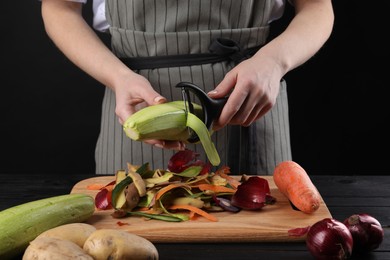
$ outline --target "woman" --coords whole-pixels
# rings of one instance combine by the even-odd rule
[[[101,129],[95,152],[97,174],[112,174],[125,167],[128,162],[137,165],[147,162],[154,168],[166,168],[168,160],[175,150],[181,150],[186,147],[201,154],[200,159],[207,160],[200,145],[189,145],[176,141],[150,140],[143,142],[134,142],[125,136],[121,124],[140,107],[181,99],[181,92],[174,86],[179,82],[185,81],[194,83],[206,91],[213,98],[220,98],[229,94],[228,100],[214,126],[213,140],[221,157],[221,164],[229,166],[234,174],[272,174],[276,163],[292,159],[290,143],[286,82],[282,79],[285,74],[310,59],[323,45],[331,34],[334,19],[331,0],[291,0],[296,12],[286,30],[268,42],[269,27],[273,20],[280,18],[287,3],[283,0],[191,0],[124,0],[94,1],[94,29],[111,33],[111,50],[107,48],[82,16],[82,0],[42,0],[42,15],[47,33],[62,52],[80,68],[106,86],[102,110]],[[237,44],[246,59],[231,60],[227,59],[209,63],[195,61],[196,54],[210,53],[209,47],[217,43]],[[160,61],[171,61],[160,67],[153,67],[154,58],[144,66],[137,66],[145,61],[145,57],[154,57]],[[189,61],[181,65],[182,57]]]

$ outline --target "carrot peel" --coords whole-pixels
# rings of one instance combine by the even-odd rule
[[[199,184],[192,186],[195,187],[196,187],[202,191],[204,191],[208,190],[212,191],[216,193],[235,193],[236,191],[236,189],[225,187],[225,186],[202,183],[203,184]]]
[[[191,212],[195,213],[202,216],[211,221],[215,222],[219,221],[217,220],[219,219],[214,216],[199,208],[189,205],[172,205],[168,207],[168,209],[173,210],[177,210],[181,209],[188,210]]]
[[[169,191],[176,188],[181,187],[187,187],[188,189],[188,185],[184,183],[172,183],[174,184],[170,184],[162,188],[156,193],[154,198],[156,201],[160,199],[162,195],[163,195]]]

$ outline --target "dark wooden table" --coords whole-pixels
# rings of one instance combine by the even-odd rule
[[[367,255],[354,255],[352,259],[377,259],[390,260],[390,176],[340,176],[311,176],[313,182],[319,190],[333,217],[341,221],[354,213],[368,213],[379,220],[385,231],[385,239],[379,248]],[[162,260],[167,259],[242,259],[295,259],[300,260],[313,259],[303,242],[293,242],[289,243],[186,243],[176,244],[165,243],[156,245]],[[69,193],[72,187],[79,181],[97,175],[89,174],[77,174],[57,175],[54,168],[51,174],[25,174],[9,175],[0,172],[0,210],[33,200]]]

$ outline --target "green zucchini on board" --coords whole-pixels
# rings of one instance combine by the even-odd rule
[[[29,202],[0,211],[0,259],[9,259],[22,253],[27,247],[30,241],[34,240],[36,237],[45,231],[64,224],[72,223],[83,222],[93,215],[95,209],[94,198],[85,194],[67,194]]]
[[[217,167],[220,163],[220,157],[211,139],[211,132],[199,117],[202,118],[202,107],[194,103],[194,113],[186,112],[185,109],[185,101],[174,101],[146,107],[131,115],[124,123],[123,128],[128,137],[136,141],[151,139],[167,140],[186,141],[190,138],[191,134],[188,128],[192,129],[198,136],[200,141],[211,164]]]

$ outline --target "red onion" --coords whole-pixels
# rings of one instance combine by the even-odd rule
[[[384,235],[384,231],[379,221],[370,215],[363,213],[359,214],[355,214],[344,220],[344,224],[347,226],[351,233],[354,241],[354,250],[359,251],[371,251],[379,247],[383,240]]]
[[[317,259],[347,259],[351,256],[353,247],[353,240],[352,235],[348,228],[341,222],[337,220],[330,218],[326,218],[317,222],[311,226],[307,234],[306,243],[308,249],[313,256]]]
[[[260,209],[267,204],[268,200],[269,202],[270,192],[269,185],[267,180],[263,178],[255,176],[252,176],[243,182],[238,186],[236,191],[232,197],[231,200],[232,205],[238,207],[242,209],[251,210],[255,210]]]

